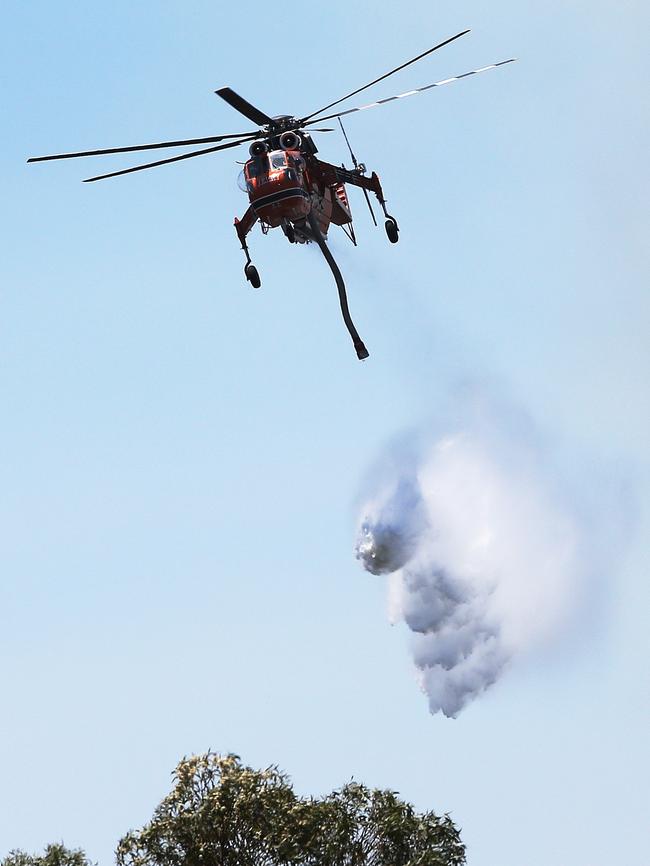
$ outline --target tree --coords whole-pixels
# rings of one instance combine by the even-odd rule
[[[315,846],[318,866],[413,866],[459,866],[465,862],[465,851],[459,832],[448,815],[439,818],[434,812],[417,813],[411,805],[401,800],[395,792],[370,788],[358,783],[350,783],[321,801],[322,813]]]
[[[31,855],[19,850],[13,850],[1,861],[0,866],[92,866],[86,855],[81,849],[70,850],[60,843],[58,844],[51,844],[47,846],[43,855]]]
[[[287,777],[274,766],[260,771],[243,766],[238,756],[210,753],[183,759],[173,773],[174,786],[155,811],[152,819],[142,830],[129,832],[117,846],[117,866],[460,866],[465,863],[464,848],[458,831],[448,814],[441,818],[431,812],[419,814],[393,792],[370,788],[353,782],[323,798],[302,798],[296,795]]]
[[[286,778],[274,767],[259,772],[243,766],[235,755],[222,756],[209,752],[207,754],[183,759],[173,773],[174,787],[156,809],[152,821],[140,831],[128,833],[119,843],[116,854],[119,866],[207,866],[214,863],[223,866],[260,866],[292,862],[291,841],[283,835],[296,798]]]

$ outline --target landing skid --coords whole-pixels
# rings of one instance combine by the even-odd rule
[[[338,267],[321,232],[315,215],[312,209],[307,218],[312,238],[319,246],[334,276],[338,291],[341,310],[345,324],[352,339],[357,356],[361,361],[369,357],[369,353],[359,335],[352,321],[349,310],[344,280]]]

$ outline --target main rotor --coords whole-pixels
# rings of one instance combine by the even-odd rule
[[[329,128],[316,128],[314,124],[360,111],[372,108],[437,87],[513,62],[514,58],[487,66],[368,104],[323,116],[324,112],[454,41],[470,32],[465,30],[449,38],[366,84],[313,112],[299,119],[293,115],[280,115],[272,117],[249,102],[229,87],[220,88],[215,93],[259,128],[246,132],[131,146],[59,154],[29,158],[28,163],[71,158],[145,151],[202,144],[211,146],[172,157],[88,178],[83,182],[90,182],[135,172],[212,153],[250,143],[257,139],[271,140],[287,132],[299,132],[310,126],[310,132],[331,132]],[[305,139],[309,139],[309,135],[303,133]]]

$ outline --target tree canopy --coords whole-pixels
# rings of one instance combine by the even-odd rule
[[[294,791],[287,777],[274,766],[259,771],[243,765],[237,756],[209,753],[182,759],[173,774],[173,788],[156,809],[151,821],[139,831],[131,831],[120,841],[116,852],[118,866],[460,866],[465,863],[465,849],[457,829],[448,814],[441,817],[432,812],[419,813],[393,791],[373,789],[354,781],[322,798],[301,798]],[[7,866],[29,866],[18,862]]]
[[[86,855],[81,849],[70,850],[61,843],[48,845],[42,855],[31,855],[19,850],[13,850],[1,861],[0,866],[92,866]]]
[[[173,788],[157,807],[150,822],[141,829],[129,832],[119,842],[116,853],[117,866],[463,866],[466,852],[458,831],[448,814],[441,817],[432,812],[419,813],[392,790],[373,789],[354,781],[320,798],[297,796],[287,776],[273,766],[259,771],[243,765],[238,756],[209,753],[182,759],[173,773]],[[0,862],[0,866],[92,866],[84,852],[53,843],[40,855],[30,855],[15,849]]]

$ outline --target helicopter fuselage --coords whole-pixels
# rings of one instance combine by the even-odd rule
[[[271,228],[279,227],[286,219],[292,222],[305,219],[311,209],[310,194],[305,169],[305,160],[298,150],[286,151],[281,149],[251,157],[244,166],[244,177],[249,200],[257,217],[262,223]]]
[[[296,149],[280,149],[255,154],[245,164],[243,172],[243,185],[248,195],[253,214],[261,223],[263,230],[291,224],[297,230],[291,233],[299,243],[308,239],[300,230],[312,210],[315,214],[322,234],[326,236],[330,224],[343,225],[353,222],[344,183],[335,176],[327,176],[328,165],[315,158],[313,154]]]

